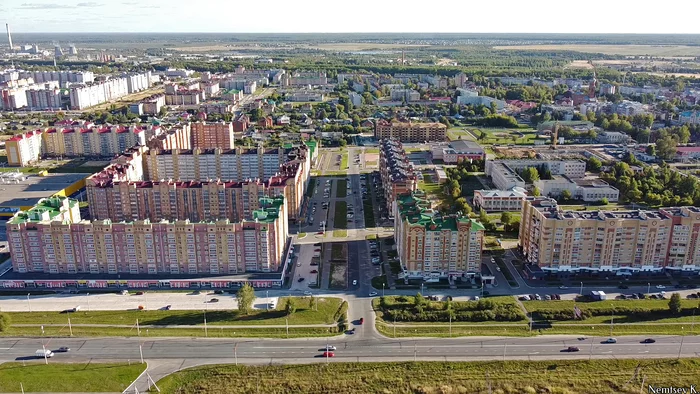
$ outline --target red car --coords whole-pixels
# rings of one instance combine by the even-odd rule
[[[364,322],[364,318],[360,318],[359,323],[361,326]]]
[[[322,356],[325,357],[334,357],[334,353],[329,351],[325,351],[327,352],[324,352]]]

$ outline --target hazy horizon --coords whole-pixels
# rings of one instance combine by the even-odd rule
[[[397,1],[356,0],[353,4],[333,6],[322,0],[304,0],[292,4],[278,0],[270,0],[262,5],[249,2],[235,4],[222,0],[201,0],[194,4],[181,0],[150,0],[145,4],[134,1],[113,1],[57,0],[50,1],[4,0],[0,8],[4,23],[9,23],[13,31],[19,33],[113,33],[122,32],[145,33],[223,33],[233,34],[356,33],[455,33],[486,34],[501,33],[524,34],[700,34],[700,27],[693,12],[681,12],[687,8],[687,1],[673,0],[666,1],[663,7],[629,7],[628,2],[592,0],[585,4],[562,3],[555,0],[539,0],[535,4],[512,0],[503,0],[497,4],[485,3],[466,4],[456,0],[446,0],[435,6],[424,4],[418,7],[409,7]]]

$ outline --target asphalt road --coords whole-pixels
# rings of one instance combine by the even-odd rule
[[[140,345],[144,359],[200,359],[229,360],[236,357],[240,363],[291,363],[325,361],[321,355],[327,343],[336,347],[335,356],[332,361],[382,361],[437,360],[459,361],[509,359],[533,359],[628,358],[646,358],[677,357],[683,340],[681,357],[697,357],[700,353],[700,337],[656,337],[657,342],[653,344],[641,344],[644,337],[634,336],[620,337],[617,344],[602,344],[603,338],[590,338],[580,340],[573,336],[546,336],[531,338],[498,338],[420,339],[364,339],[351,335],[346,335],[341,338],[291,340],[175,338],[153,339],[139,338],[43,339],[47,349],[56,349],[61,346],[68,346],[71,350],[66,353],[58,353],[49,361],[122,360],[140,360]],[[22,339],[2,338],[0,342],[0,362],[33,358],[35,351],[42,348],[42,338]],[[579,347],[580,352],[567,352],[563,350],[570,346]]]

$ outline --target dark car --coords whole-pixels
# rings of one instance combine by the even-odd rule
[[[359,323],[361,326],[364,322],[364,318],[360,318]]]
[[[217,298],[213,298],[208,302],[214,303],[219,302],[219,299]]]
[[[571,346],[566,349],[567,352],[578,352],[580,351],[579,347]]]
[[[651,338],[647,338],[645,339],[640,343],[642,343],[649,344],[657,342],[653,339]]]
[[[618,289],[627,289],[630,287],[626,285],[620,285],[619,284]]]
[[[216,290],[215,289],[214,294],[224,294],[224,291],[222,290]]]
[[[65,347],[61,347],[56,350],[56,352],[69,352],[71,348],[63,346]]]
[[[298,280],[298,282],[300,282],[304,281],[304,278],[302,277],[301,276]]]
[[[140,295],[144,295],[144,292],[143,291],[139,291],[135,293],[135,295],[140,296]]]

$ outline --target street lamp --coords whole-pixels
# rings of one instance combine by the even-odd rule
[[[87,309],[89,311],[90,311],[89,296],[90,293],[88,293],[90,292],[86,293]]]
[[[582,297],[583,295],[583,283],[581,280],[580,285],[580,293],[579,293]]]
[[[382,282],[382,297],[384,297],[384,294],[385,284],[386,283]]]
[[[650,283],[648,283],[648,287],[647,294],[651,293],[650,292]]]
[[[30,294],[29,292],[27,295],[27,299],[29,312],[31,312]]]

